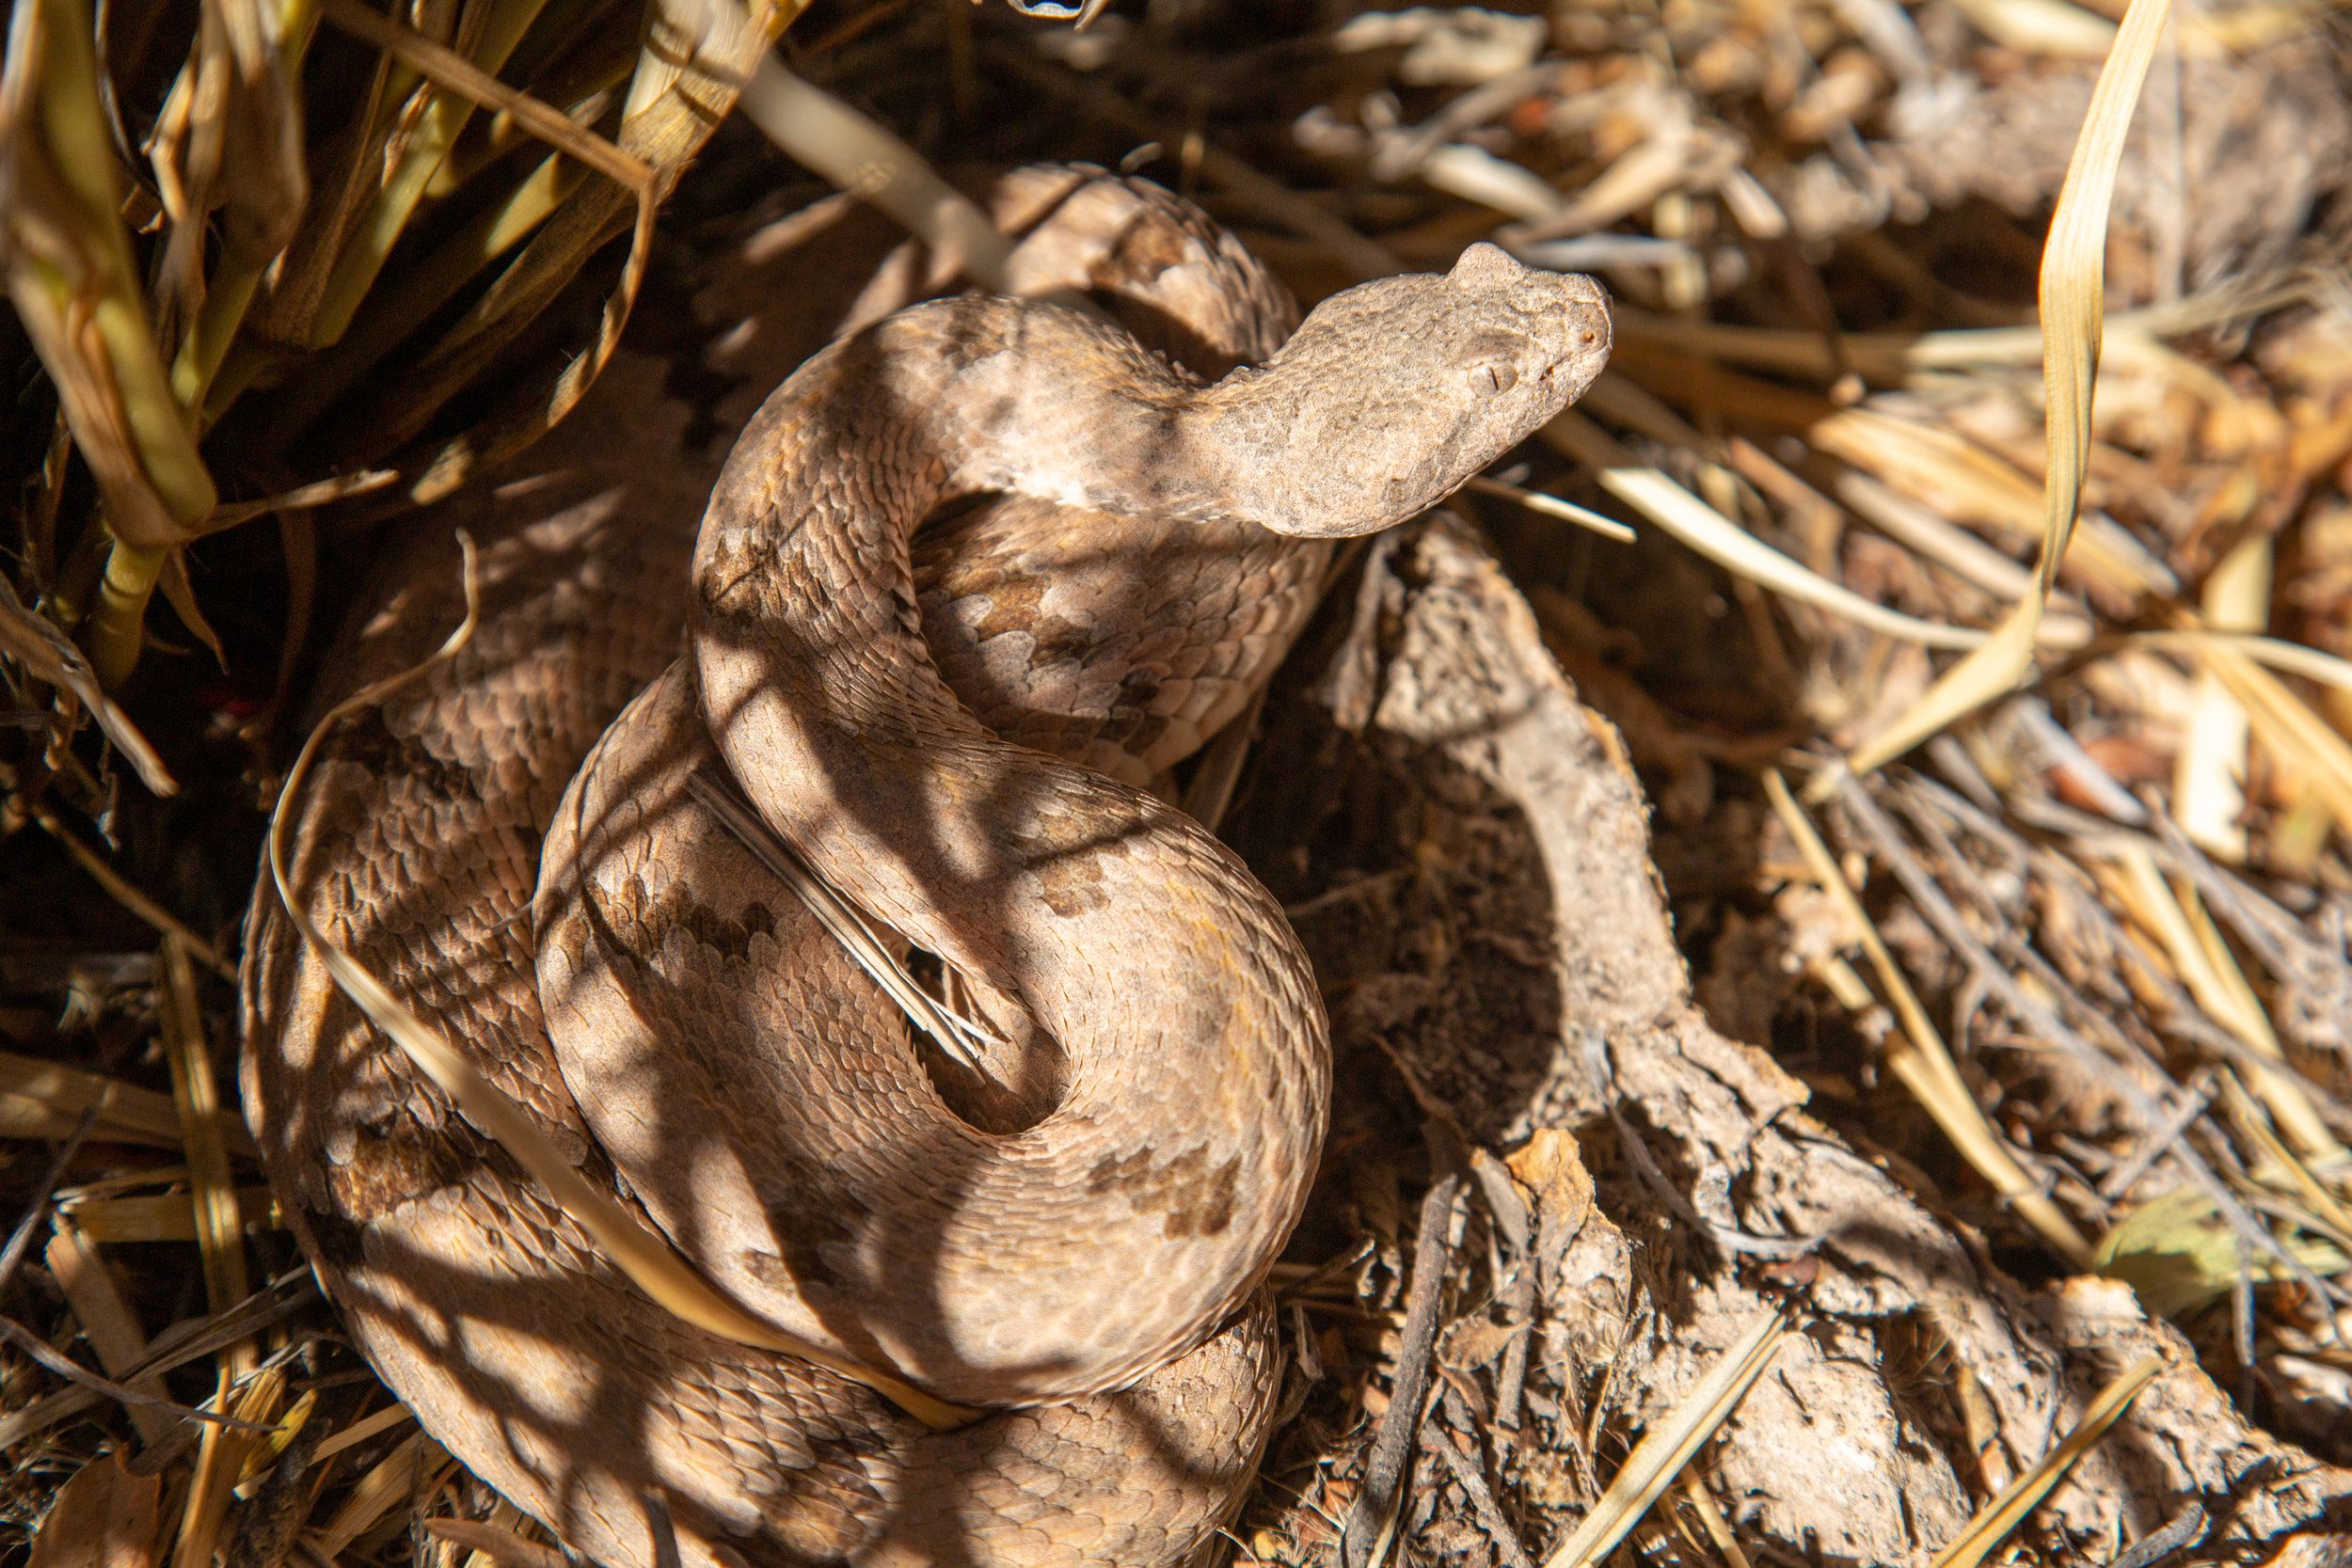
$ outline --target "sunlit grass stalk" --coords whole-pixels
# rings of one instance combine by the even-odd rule
[[[283,408],[273,404],[272,415],[289,428],[298,427],[339,398],[478,274],[532,234],[588,175],[578,162],[550,155],[534,167],[502,200],[477,214],[421,261],[384,283],[341,341],[306,367],[299,384],[289,390]]]
[[[2032,587],[1996,627],[1990,641],[1947,671],[1886,730],[1856,749],[1849,760],[1858,773],[1872,770],[2013,688],[2033,670],[2036,632],[2075,529],[2090,456],[2091,406],[2104,324],[2105,253],[2109,209],[2134,109],[2170,10],[2169,0],[2133,0],[2096,86],[2051,223],[2041,277],[2047,420],[2047,465],[2042,542]]]
[[[106,524],[117,543],[87,645],[102,686],[118,686],[137,658],[142,613],[167,547],[184,538],[214,506],[217,496],[155,345],[138,274],[120,217],[116,155],[106,126],[87,11],[79,0],[26,0],[12,16],[6,89],[0,99],[12,182],[8,286],[21,319],[56,388],[77,444],[100,485]]]
[[[329,347],[344,335],[437,173],[477,108],[469,99],[438,86],[429,88],[426,104],[400,157],[331,270],[310,336],[313,347]],[[507,0],[494,8],[469,59],[485,72],[496,74],[541,12],[548,0]]]
[[[2090,1243],[2026,1169],[1977,1102],[1925,1009],[1863,908],[1856,892],[1777,769],[1767,769],[1762,777],[1766,794],[1817,880],[1840,910],[1881,982],[1901,1027],[1887,1038],[1887,1066],[1913,1094],[1961,1154],[2041,1236],[2052,1250],[2075,1269],[2089,1270],[2093,1255]]]

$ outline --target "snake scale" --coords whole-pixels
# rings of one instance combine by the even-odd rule
[[[580,1172],[634,1206],[718,1286],[765,1319],[986,1416],[937,1432],[834,1371],[690,1327],[641,1294],[560,1207],[344,1002],[263,884],[253,912],[246,980],[245,1096],[278,1200],[358,1344],[435,1438],[512,1501],[608,1568],[648,1568],[659,1548],[644,1499],[662,1495],[687,1564],[1176,1565],[1210,1547],[1256,1467],[1279,1375],[1263,1278],[1302,1207],[1320,1150],[1329,1077],[1322,1004],[1281,912],[1228,850],[1136,784],[1161,772],[1238,711],[1300,628],[1334,538],[1388,527],[1438,500],[1580,394],[1607,356],[1600,291],[1475,246],[1447,276],[1391,278],[1336,295],[1297,327],[1283,293],[1228,235],[1155,186],[1089,171],[1029,170],[1002,187],[1020,292],[1092,291],[1106,311],[984,294],[914,305],[851,331],[806,362],[758,410],[711,486],[694,464],[599,473],[594,421],[651,417],[603,388],[569,428],[585,467],[480,495],[459,512],[481,539],[479,630],[462,652],[332,735],[292,812],[294,897],[526,1110]],[[995,1034],[975,1073],[919,1045],[884,992],[685,787],[695,769],[727,776],[826,883],[940,964]],[[324,670],[319,705],[420,659],[459,617],[447,528],[420,528],[389,554]]]

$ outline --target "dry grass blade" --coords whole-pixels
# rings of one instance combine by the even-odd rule
[[[50,1214],[59,1182],[81,1148],[97,1118],[94,1110],[85,1112],[71,1133],[60,1143],[44,1176],[37,1183],[34,1199],[0,1248],[0,1293],[4,1293],[21,1267],[34,1235]]]
[[[2245,859],[2248,842],[2242,822],[2250,724],[2245,712],[2216,674],[2206,670],[2198,678],[2188,738],[2176,760],[2173,785],[2174,812],[2186,837],[2217,858],[2236,864]],[[2274,545],[2266,534],[2241,540],[2208,577],[2201,593],[2205,625],[2223,631],[2259,633],[2267,626],[2274,561]]]
[[[53,1218],[53,1231],[44,1258],[81,1330],[107,1374],[119,1378],[148,1355],[145,1333],[94,1245],[67,1214]],[[132,1405],[125,1413],[142,1441],[151,1448],[170,1436],[173,1424],[160,1413],[145,1405]],[[130,1384],[135,1391],[154,1400],[167,1397],[161,1380],[150,1377]]]
[[[164,1039],[189,1166],[193,1217],[210,1307],[215,1313],[226,1310],[250,1293],[240,1212],[227,1154],[217,1131],[220,1108],[213,1061],[197,998],[194,974],[184,943],[167,934],[162,944],[160,1000]],[[250,1437],[209,1426],[202,1434],[174,1558],[175,1568],[207,1568],[235,1484],[252,1443]],[[283,1372],[271,1371],[246,1382],[258,1359],[257,1344],[249,1338],[221,1347],[215,1404],[227,1408],[231,1391],[245,1386],[235,1412],[243,1421],[268,1422],[283,1391]]]
[[[203,1430],[173,1557],[173,1568],[211,1568],[238,1481],[251,1453],[276,1434],[278,1408],[285,1391],[285,1371],[273,1365],[249,1377],[235,1400],[236,1427],[209,1422]],[[246,1343],[227,1347],[224,1363],[248,1350]],[[222,1394],[215,1403],[227,1404],[230,1385],[224,1366]]]
[[[742,111],[781,149],[841,190],[883,211],[922,240],[934,255],[982,289],[1005,293],[1012,245],[976,205],[943,182],[914,149],[866,115],[785,69],[771,55],[763,55],[741,90]]]
[[[1004,1043],[993,1032],[930,997],[905,970],[861,911],[847,902],[724,784],[700,769],[688,775],[689,791],[773,875],[787,885],[867,975],[873,979],[944,1053],[970,1072],[986,1075],[979,1050]]]
[[[87,639],[99,685],[113,689],[138,658],[145,608],[169,548],[187,540],[218,499],[158,352],[119,207],[116,157],[104,118],[89,14],[78,0],[22,0],[13,9],[5,68],[0,70],[0,258],[17,314],[56,387],[77,446],[98,483],[113,543],[90,613]]]
[[[461,1519],[436,1518],[423,1521],[423,1528],[433,1539],[462,1547],[500,1568],[566,1568],[569,1559],[555,1547],[526,1540],[510,1529],[503,1529],[488,1523]]]
[[[2254,650],[2217,637],[2193,641],[2187,644],[2203,667],[2217,677],[2245,711],[2255,737],[2265,750],[2289,768],[2299,783],[2315,793],[2343,832],[2352,834],[2352,745],[2324,719],[2255,660]]]
[[[2041,325],[1929,331],[1839,333],[1833,341],[1817,331],[1741,325],[1662,316],[1621,304],[1613,307],[1618,338],[1701,354],[1723,362],[1829,380],[1850,370],[1874,382],[1904,384],[1924,373],[2027,364],[2044,356],[2044,335]],[[2110,314],[2104,322],[2102,365],[2115,365],[2145,357],[2166,338],[2191,334],[2308,300],[2315,291],[2312,280],[2297,273],[2249,278],[2179,302]]]
[[[2181,979],[2201,1008],[2258,1057],[2283,1066],[2285,1053],[2258,998],[2205,914],[2191,886],[2173,887],[2159,871],[2152,854],[2140,844],[2125,844],[2117,849],[2123,880],[2116,890],[2137,922],[2158,938]],[[2290,1074],[2256,1065],[2256,1086],[2282,1129],[2308,1158],[2329,1164],[2344,1157],[2345,1151],[2302,1088]]]
[[[0,1051],[0,1135],[22,1137],[62,1137],[85,1110],[96,1109],[99,1117],[92,1135],[102,1141],[139,1144],[178,1151],[183,1148],[183,1124],[171,1096],[39,1058]],[[248,1159],[255,1153],[251,1138],[240,1120],[224,1114],[215,1123],[225,1147]]]
[[[421,504],[447,495],[488,462],[518,450],[561,420],[577,404],[615,350],[648,264],[657,200],[705,145],[757,61],[802,10],[806,0],[779,0],[746,10],[730,0],[674,0],[652,8],[649,35],[631,84],[616,145],[654,171],[652,188],[642,192],[608,182],[590,182],[561,202],[493,286],[402,380],[399,399],[376,422],[380,435],[370,457],[408,441],[562,293],[592,254],[625,230],[632,239],[620,284],[607,302],[594,345],[562,371],[551,385],[511,410],[402,466],[414,475],[408,494]]]
[[[1926,622],[1878,604],[1806,568],[1753,536],[1661,471],[1653,468],[1609,468],[1600,474],[1600,483],[1677,539],[1746,579],[1891,637],[1934,648],[1969,649],[1984,644],[1985,632]]]
[[[1637,536],[1628,525],[1554,496],[1532,490],[1481,474],[1471,476],[1465,487],[1473,492],[1510,500],[1536,514],[1567,522],[1621,544],[1633,544]]]
[[[413,1413],[405,1404],[395,1403],[355,1421],[323,1440],[311,1455],[310,1464],[314,1465],[414,1418]]]
[[[2133,111],[2170,9],[2169,0],[2133,0],[2099,79],[2053,217],[2044,251],[2041,287],[2048,427],[2043,530],[2032,591],[2006,615],[1988,641],[1947,672],[1890,728],[1854,751],[1849,763],[1856,772],[1868,772],[2015,687],[2030,670],[2041,618],[2074,532],[2090,451],[2091,401],[2101,345],[2107,216]]]
[[[208,1431],[226,1429],[265,1433],[271,1429],[266,1423],[254,1421],[241,1414],[231,1416],[212,1408],[193,1408],[146,1394],[127,1383],[116,1383],[76,1363],[15,1321],[0,1317],[0,1337],[35,1363],[81,1387],[83,1391],[133,1407],[143,1405],[184,1419],[204,1423]]]
[[[318,1534],[314,1544],[319,1558],[331,1564],[356,1540],[403,1499],[421,1495],[434,1473],[454,1464],[439,1445],[421,1432],[412,1433],[362,1477]]]
[[[2352,661],[2321,650],[2270,637],[2208,629],[2151,630],[2133,634],[2132,641],[2153,647],[2182,652],[2202,662],[2231,657],[2313,681],[2340,691],[2352,692]],[[2242,674],[2223,673],[2222,679],[2242,688],[2254,684]]]
[[[296,68],[316,20],[315,7],[260,0],[224,0],[206,14],[193,53],[165,106],[163,119],[169,124],[181,101],[203,101],[205,112],[187,115],[204,150],[201,194],[192,210],[174,214],[163,267],[166,280],[186,298],[202,295],[171,368],[175,394],[183,406],[198,409],[270,265],[292,238],[309,199],[309,174],[303,143],[303,109],[296,92]],[[179,171],[170,167],[171,138],[160,135],[152,139],[159,182],[168,189]],[[222,242],[218,266],[210,280],[197,278],[207,236],[216,230]],[[205,220],[216,199],[221,214],[217,226]]]
[[[397,469],[370,469],[313,483],[254,501],[219,506],[206,524],[207,533],[263,516],[326,506],[338,501],[373,493],[399,480]]]
[[[222,1114],[211,1053],[198,1008],[194,977],[183,943],[167,935],[163,944],[162,1022],[164,1040],[189,1171],[205,1281],[211,1308],[219,1313],[247,1296],[250,1291],[237,1202],[227,1148],[218,1132]],[[241,1376],[250,1366],[239,1366],[235,1371]]]
[[[174,796],[179,788],[152,746],[123,711],[104,693],[97,673],[72,642],[46,619],[25,607],[5,577],[0,575],[0,654],[14,659],[36,678],[72,696],[96,720],[102,731],[132,765],[146,787],[158,796]]]
[[[56,387],[76,441],[105,496],[109,525],[118,538],[140,548],[159,548],[178,542],[215,505],[215,494],[154,348],[129,240],[119,214],[118,167],[101,103],[90,16],[75,0],[25,0],[13,8],[5,75],[0,75],[0,165],[7,188],[5,251],[10,295]]]
[[[1292,229],[1329,252],[1338,262],[1359,279],[1381,277],[1410,270],[1395,254],[1311,202],[1301,201],[1286,187],[1204,138],[1153,119],[1118,93],[1071,72],[1044,65],[1028,52],[989,47],[984,55],[1034,88],[1073,103],[1088,114],[1144,140],[1185,144],[1188,163],[1196,163],[1200,173],[1234,200],[1273,223]]]
[[[2138,1362],[2103,1388],[2074,1428],[2037,1465],[2015,1480],[1975,1518],[1963,1534],[1936,1556],[1931,1568],[1978,1568],[2019,1523],[2023,1521],[2083,1454],[2092,1448],[2147,1386],[2166,1368],[2162,1360],[2153,1355]]]
[[[1544,1568],[1585,1568],[1603,1560],[1665,1492],[1697,1450],[1731,1413],[1767,1367],[1787,1333],[1782,1313],[1764,1313],[1755,1320],[1739,1340],[1725,1349],[1690,1392],[1670,1420],[1643,1435],[1610,1485],[1571,1535],[1545,1560]]]
[[[120,1197],[98,1197],[74,1201],[70,1208],[71,1216],[91,1240],[108,1243],[206,1241],[210,1221],[199,1223],[199,1208],[193,1193],[169,1193]],[[252,1227],[283,1227],[267,1187],[239,1187],[230,1194],[238,1230]]]
[[[310,346],[326,347],[341,340],[475,111],[488,103],[507,111],[501,95],[522,96],[496,82],[495,75],[544,9],[545,0],[496,0],[469,10],[476,24],[470,31],[470,59],[357,6],[326,6],[324,12],[336,25],[363,37],[407,69],[387,74],[405,83],[413,71],[432,84],[405,106],[384,151],[388,163],[321,284],[315,312],[308,324]]]
[[[145,1568],[153,1561],[160,1544],[162,1476],[135,1476],[117,1455],[86,1465],[62,1486],[32,1545],[28,1568]]]
[[[1767,797],[1797,845],[1814,877],[1842,911],[1855,940],[1862,945],[1901,1024],[1900,1032],[1889,1038],[1889,1065],[1966,1160],[2070,1266],[2088,1270],[2094,1253],[2090,1243],[2020,1164],[1970,1093],[1941,1037],[1821,837],[1775,768],[1762,775]]]
[[[650,191],[655,173],[649,164],[581,127],[555,108],[504,84],[463,55],[390,21],[354,0],[322,0],[326,19],[407,64],[470,106],[494,108],[543,141],[630,191]]]
[[[120,1371],[121,1391],[109,1383],[103,1388],[92,1387],[95,1380],[78,1366],[63,1375],[74,1378],[78,1386],[46,1395],[0,1418],[0,1453],[112,1398],[130,1403],[141,1402],[181,1417],[235,1425],[233,1418],[216,1412],[192,1412],[139,1392],[147,1381],[212,1354],[221,1348],[294,1314],[317,1298],[307,1268],[290,1273],[228,1312],[176,1324],[157,1337],[157,1346],[136,1365]],[[43,1354],[56,1355],[43,1341],[35,1340]],[[13,1326],[0,1319],[0,1334]]]
[[[35,812],[35,820],[65,848],[72,859],[119,903],[164,935],[180,943],[186,953],[220,977],[234,982],[236,975],[235,966],[227,960],[213,944],[205,941],[121,876],[104,859],[82,842],[55,815],[44,808]]]
[[[473,541],[460,532],[468,613],[443,644],[421,663],[357,690],[320,720],[290,768],[270,821],[266,843],[270,873],[283,909],[340,988],[468,1117],[501,1144],[597,1243],[608,1258],[658,1305],[708,1333],[811,1362],[872,1389],[925,1424],[943,1430],[966,1422],[973,1413],[928,1395],[911,1385],[759,1320],[720,1292],[647,1225],[582,1177],[519,1103],[478,1072],[465,1055],[416,1016],[373,974],[328,940],[292,892],[286,871],[287,806],[298,795],[324,738],[349,717],[371,707],[463,649],[472,637],[479,608]]]

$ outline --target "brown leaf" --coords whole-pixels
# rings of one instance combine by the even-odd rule
[[[1529,1192],[1538,1221],[1536,1252],[1549,1264],[1555,1264],[1594,1212],[1595,1187],[1572,1134],[1546,1128],[1534,1133],[1527,1144],[1506,1157],[1505,1164],[1516,1181]]]
[[[152,1568],[158,1560],[161,1478],[134,1476],[117,1456],[107,1456],[87,1465],[61,1489],[35,1541],[30,1555],[30,1568]]]

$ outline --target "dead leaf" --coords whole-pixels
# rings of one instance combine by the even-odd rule
[[[29,1568],[152,1568],[158,1558],[161,1478],[134,1476],[117,1454],[91,1461],[62,1487],[33,1544]]]

